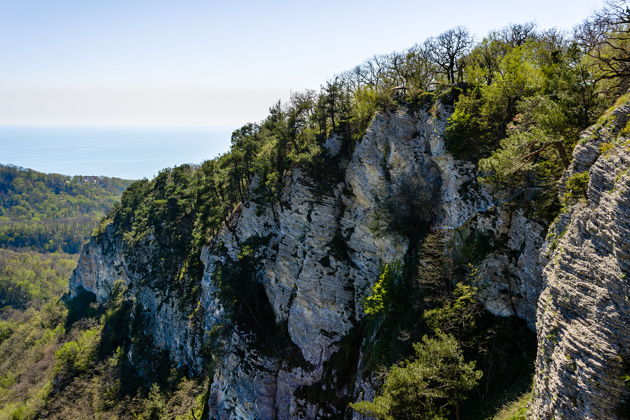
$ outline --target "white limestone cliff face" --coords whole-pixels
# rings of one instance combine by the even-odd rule
[[[407,247],[406,239],[394,232],[376,237],[371,231],[373,204],[385,195],[397,193],[387,178],[385,165],[392,161],[395,172],[391,177],[410,176],[423,170],[422,165],[431,165],[427,158],[408,159],[416,152],[414,120],[405,114],[378,117],[348,163],[345,178],[322,192],[301,170],[294,171],[280,201],[284,205],[261,210],[255,203],[244,204],[232,229],[225,231],[215,240],[225,244],[235,261],[240,250],[239,244],[251,237],[272,236],[259,269],[259,280],[264,284],[277,321],[286,322],[290,339],[297,347],[306,363],[294,368],[285,361],[253,354],[244,340],[235,331],[230,340],[230,351],[215,376],[211,390],[211,415],[221,418],[232,418],[231,413],[241,413],[233,418],[262,418],[261,413],[273,414],[270,418],[313,418],[323,415],[339,415],[334,406],[318,406],[297,396],[300,387],[312,385],[322,380],[324,365],[338,348],[336,343],[345,336],[362,315],[361,301],[379,274],[382,264],[400,259]],[[253,382],[251,371],[241,369],[242,359],[234,354],[248,352],[248,362],[260,365]],[[212,284],[213,266],[211,256],[206,262],[205,284]],[[342,242],[343,252],[334,249],[333,241]]]
[[[129,262],[124,255],[122,241],[114,232],[113,225],[109,224],[98,238],[93,238],[83,247],[78,264],[70,280],[70,297],[77,297],[81,289],[94,293],[97,303],[102,304],[109,298],[117,281],[123,281],[128,289],[126,295],[135,302],[140,304],[144,314],[146,332],[151,338],[154,346],[158,349],[165,349],[178,367],[185,367],[195,372],[202,372],[202,360],[198,355],[203,334],[195,325],[187,313],[182,313],[176,300],[163,291],[142,284],[129,267]],[[159,245],[151,237],[142,252],[149,253]]]
[[[210,240],[201,257],[205,267],[199,309],[194,313],[182,313],[176,298],[163,291],[141,285],[128,266],[120,240],[111,227],[84,247],[70,286],[71,295],[76,297],[81,287],[95,294],[98,302],[106,301],[116,280],[124,280],[129,294],[149,317],[148,332],[157,348],[166,350],[177,364],[201,375],[204,362],[200,348],[211,332],[228,319],[221,298],[217,266],[238,263],[245,244],[255,242],[255,280],[264,286],[264,294],[278,325],[286,327],[288,353],[272,354],[259,348],[251,334],[235,326],[226,336],[221,357],[216,362],[209,397],[210,416],[223,419],[340,417],[345,407],[336,406],[336,401],[373,396],[374,389],[357,349],[353,378],[341,377],[330,364],[342,341],[363,316],[362,302],[386,263],[403,260],[409,244],[406,237],[394,231],[375,233],[374,216],[382,201],[413,194],[413,202],[421,208],[418,220],[430,230],[448,230],[460,241],[473,234],[491,242],[492,251],[482,257],[478,278],[483,283],[482,296],[488,309],[499,315],[519,315],[532,325],[541,281],[537,252],[543,240],[544,228],[508,206],[494,205],[499,201],[477,183],[474,164],[454,159],[445,149],[443,135],[449,110],[438,103],[433,111],[419,111],[412,115],[401,111],[376,115],[364,138],[357,143],[351,156],[337,157],[342,175],[324,183],[314,180],[306,170],[295,168],[287,179],[278,204],[262,204],[251,201],[242,204],[219,234]],[[335,136],[325,146],[332,158],[341,151]],[[159,246],[149,237],[143,253]],[[326,398],[314,398],[313,388],[325,392]]]
[[[542,252],[543,259],[547,262],[543,275],[544,286],[538,305],[537,323],[538,347],[533,405],[529,416],[534,419],[626,419],[630,410],[630,390],[623,380],[630,370],[630,139],[616,133],[628,123],[630,105],[623,105],[612,113],[613,123],[596,127],[585,133],[583,143],[577,146],[573,155],[573,162],[563,179],[588,170],[587,199],[572,206],[557,222]],[[609,149],[601,153],[604,142]]]

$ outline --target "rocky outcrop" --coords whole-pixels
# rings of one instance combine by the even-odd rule
[[[323,190],[298,169],[294,171],[276,209],[246,202],[231,228],[223,232],[214,242],[224,244],[228,251],[224,258],[236,261],[244,243],[252,238],[270,238],[263,247],[256,279],[263,284],[277,321],[286,324],[290,340],[296,346],[303,361],[296,366],[281,358],[260,355],[235,331],[230,339],[228,354],[215,375],[210,394],[212,415],[219,418],[230,417],[229,413],[238,413],[241,418],[309,418],[340,415],[339,408],[323,401],[317,403],[309,400],[308,393],[300,398],[300,391],[315,384],[325,388],[323,381],[324,365],[338,349],[338,344],[362,315],[362,300],[379,274],[383,264],[400,259],[406,252],[407,240],[395,232],[379,235],[373,233],[373,214],[376,202],[401,193],[395,180],[409,178],[417,174],[427,174],[416,191],[419,200],[436,201],[439,188],[439,176],[424,143],[416,135],[415,119],[404,113],[378,116],[346,165],[345,177]],[[216,256],[208,249],[206,255],[205,296],[211,296]],[[243,353],[247,354],[248,365],[257,364],[255,369],[242,369]],[[209,319],[205,327],[210,329],[215,319]],[[338,389],[341,394],[349,390]]]
[[[486,307],[497,315],[519,315],[532,325],[541,281],[537,252],[543,240],[543,227],[508,205],[496,205],[499,200],[477,182],[475,165],[454,159],[445,149],[443,135],[449,108],[437,103],[431,111],[379,113],[350,156],[343,156],[339,138],[333,137],[324,146],[339,169],[335,175],[316,180],[306,169],[295,168],[288,176],[279,201],[273,204],[251,200],[242,204],[218,235],[210,239],[201,256],[205,269],[201,283],[200,304],[189,314],[175,296],[137,276],[124,251],[120,235],[112,224],[85,246],[71,282],[71,296],[77,296],[82,288],[95,294],[98,302],[106,302],[117,279],[127,284],[127,292],[146,316],[147,332],[156,348],[166,350],[173,361],[201,375],[205,363],[202,347],[212,344],[221,347],[214,360],[209,398],[210,418],[300,418],[339,417],[350,400],[374,395],[374,388],[362,362],[359,345],[352,347],[351,368],[340,374],[333,360],[363,315],[362,303],[386,262],[403,261],[409,246],[409,236],[395,229],[380,230],[378,213],[393,207],[402,220],[412,214],[413,222],[425,230],[448,231],[455,247],[485,245],[489,250],[478,256],[478,278]],[[231,273],[245,282],[239,300],[249,296],[256,301],[256,313],[246,320],[231,319],[221,284]],[[142,253],[148,254],[161,245],[149,236],[144,241]],[[271,330],[257,330],[260,317],[271,316]]]
[[[541,255],[547,263],[544,269],[544,287],[539,300],[537,314],[538,356],[536,362],[535,395],[530,417],[536,419],[607,419],[628,418],[630,411],[630,389],[627,381],[630,370],[630,193],[630,140],[620,132],[628,122],[630,105],[624,105],[605,116],[600,124],[584,134],[582,142],[575,149],[572,164],[563,178],[563,183],[572,176],[588,171],[588,184],[586,198],[571,206],[559,219],[552,229]]]
[[[125,252],[121,237],[115,230],[113,224],[109,224],[99,236],[93,238],[83,247],[78,264],[70,280],[69,297],[76,297],[83,291],[94,293],[97,303],[102,304],[106,302],[114,290],[114,283],[121,281],[127,289],[126,296],[139,306],[140,312],[143,316],[143,332],[150,337],[153,345],[157,349],[168,351],[171,360],[179,367],[183,367],[194,372],[201,372],[203,361],[199,354],[203,334],[187,313],[182,312],[180,302],[164,290],[150,286],[133,270]],[[141,254],[148,254],[155,251],[159,245],[150,236],[141,248]]]

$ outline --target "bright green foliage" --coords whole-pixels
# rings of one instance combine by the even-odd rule
[[[501,409],[496,415],[492,417],[492,420],[527,420],[527,409],[529,404],[531,404],[533,397],[533,393],[529,392],[522,395],[515,400],[508,403],[503,407]]]
[[[68,253],[78,253],[83,242],[104,215],[118,199],[125,188],[129,185],[130,181],[114,178],[87,176],[76,176],[72,177],[55,174],[44,174],[28,169],[0,165],[0,247],[26,248],[44,252],[62,251]]]
[[[0,418],[32,419],[38,418],[176,418],[189,420],[201,418],[208,383],[187,378],[178,372],[169,376],[164,383],[151,387],[150,383],[145,386],[137,382],[137,377],[126,356],[127,349],[119,347],[105,355],[103,350],[112,344],[111,334],[107,333],[108,328],[118,326],[113,320],[124,306],[123,293],[116,293],[117,297],[100,321],[85,319],[77,323],[69,330],[65,330],[67,311],[59,300],[45,304],[39,308],[31,307],[23,311],[6,308],[1,312],[0,331]],[[163,401],[157,408],[155,401]]]
[[[537,175],[538,180],[545,180],[546,175],[552,174],[548,182],[558,179],[562,171],[569,163],[568,150],[573,147],[577,139],[577,131],[569,123],[567,116],[563,111],[558,103],[544,96],[534,96],[522,100],[519,104],[518,108],[520,112],[508,129],[508,136],[501,141],[499,149],[486,159],[480,160],[479,165],[481,170],[492,174],[492,181],[504,184],[525,187],[531,184],[530,177]],[[555,168],[550,167],[550,163],[555,164]]]
[[[555,32],[538,33],[531,28],[522,27],[515,33],[522,33],[516,40],[505,33],[492,33],[471,52],[465,78],[469,85],[456,104],[445,133],[446,146],[456,157],[478,162],[483,181],[490,182],[514,199],[525,201],[535,200],[529,208],[531,217],[551,221],[559,210],[557,183],[569,163],[572,150],[579,138],[579,133],[594,122],[608,98],[605,92],[600,91],[582,52],[574,43]]]
[[[588,187],[589,179],[589,171],[583,171],[585,172],[576,173],[571,176],[567,178],[565,185],[566,191],[562,198],[563,204],[564,206],[568,206],[574,203],[580,199],[586,199],[586,192]]]
[[[0,249],[0,309],[7,306],[11,306],[15,308],[23,308],[29,304],[39,303],[55,299],[66,291],[69,277],[76,264],[76,257],[72,255],[56,253],[44,254],[29,251],[21,252]]]
[[[461,339],[463,335],[475,329],[478,318],[482,310],[477,299],[477,289],[460,281],[452,292],[453,298],[441,307],[425,311],[423,315],[429,327],[435,331],[443,331],[449,334],[452,334]]]
[[[390,298],[388,289],[395,286],[396,279],[400,277],[401,264],[395,263],[385,264],[382,271],[377,280],[372,287],[370,295],[365,298],[364,307],[365,314],[370,315],[376,315],[385,310]]]
[[[158,418],[163,411],[165,407],[166,403],[164,397],[160,391],[158,384],[153,384],[151,388],[147,397],[147,402],[143,413],[140,414],[139,419],[154,419]]]
[[[44,305],[38,309],[32,307],[22,311],[6,309],[2,312],[2,320],[0,328],[4,337],[0,341],[0,418],[33,418],[35,413],[44,405],[47,397],[52,388],[54,353],[63,340],[64,332],[63,323],[65,315],[65,309],[61,303],[56,301]]]
[[[384,277],[387,273],[388,268],[387,265],[383,274],[382,274],[372,288],[371,293],[366,299],[366,302],[364,306],[364,312],[368,315],[372,315],[376,314],[380,312],[384,309],[384,301],[387,297],[387,291],[383,283]]]
[[[352,105],[353,111],[352,119],[357,121],[360,124],[370,120],[378,109],[379,96],[375,88],[367,86],[363,86],[358,88],[354,95],[354,100]]]
[[[445,141],[449,151],[456,157],[462,159],[474,159],[484,155],[486,150],[491,146],[490,136],[487,133],[487,123],[481,118],[480,109],[483,103],[481,90],[476,88],[463,95],[461,95],[456,103],[455,109],[449,118],[445,133]]]
[[[515,47],[504,46],[507,52],[503,55],[496,57],[496,65],[487,70],[491,75],[486,76],[493,82],[475,86],[459,98],[445,134],[448,148],[458,157],[476,160],[488,153],[505,134],[506,126],[516,114],[516,107],[519,100],[540,90],[542,85],[540,65],[534,58],[537,44],[527,43],[528,44]]]
[[[482,375],[481,371],[475,369],[475,362],[466,362],[455,337],[439,333],[436,338],[423,337],[421,342],[414,344],[415,357],[390,368],[380,394],[372,402],[364,401],[351,404],[351,407],[362,414],[383,419],[446,419],[457,404],[465,398],[468,391],[475,387]]]
[[[485,39],[473,50],[468,58],[470,65],[466,67],[466,80],[470,85],[468,91],[459,98],[446,130],[446,140],[449,150],[458,157],[473,160],[485,157],[480,163],[481,169],[489,175],[488,179],[508,187],[543,186],[553,189],[564,167],[568,165],[571,150],[577,141],[579,132],[592,123],[601,108],[602,99],[598,95],[587,67],[581,61],[584,55],[573,45],[554,32],[539,34],[530,29],[519,43],[495,32]]]
[[[97,349],[100,342],[100,328],[94,328],[83,331],[77,339],[66,342],[55,353],[55,364],[53,370],[54,374],[60,377],[74,376],[86,373],[92,365],[96,358]]]

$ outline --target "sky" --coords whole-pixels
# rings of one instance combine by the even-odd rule
[[[404,49],[457,25],[464,25],[479,39],[491,29],[496,29],[511,23],[536,22],[540,28],[556,27],[568,30],[602,5],[600,0],[457,1],[355,0],[284,1],[110,0],[106,1],[66,0],[0,0],[0,126],[151,126],[207,127],[228,131],[248,122],[264,119],[270,105],[278,99],[287,99],[291,91],[318,87],[334,74],[350,69],[370,56]]]

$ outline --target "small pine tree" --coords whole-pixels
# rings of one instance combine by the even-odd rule
[[[482,375],[481,371],[475,369],[475,362],[465,362],[459,345],[454,337],[438,332],[436,338],[423,337],[421,342],[414,344],[415,357],[392,367],[388,373],[380,395],[372,401],[362,401],[351,404],[352,408],[362,414],[388,420],[397,419],[446,419],[454,407],[459,418],[458,405],[465,397],[467,392],[476,386]]]

